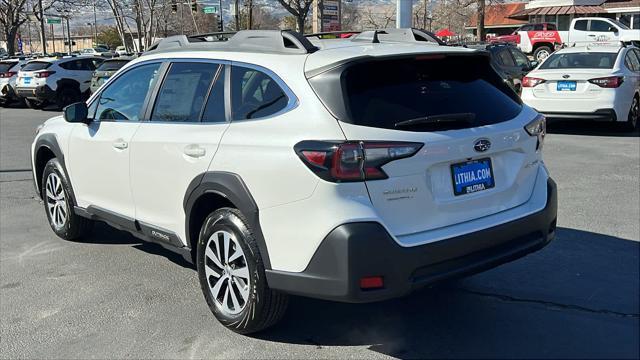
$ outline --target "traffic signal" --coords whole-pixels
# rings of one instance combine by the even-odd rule
[[[197,0],[191,0],[191,9],[193,13],[194,11],[194,13],[198,11],[197,6]]]
[[[222,19],[223,18],[219,17],[218,18],[217,26],[218,32],[222,32],[224,31],[223,28],[223,24]]]

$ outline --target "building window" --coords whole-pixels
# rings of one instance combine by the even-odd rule
[[[558,30],[561,31],[568,31],[569,29],[571,20],[569,15],[559,15],[558,18],[558,24],[557,22]]]
[[[633,14],[621,14],[618,19],[618,21],[625,25],[629,27],[631,27]]]

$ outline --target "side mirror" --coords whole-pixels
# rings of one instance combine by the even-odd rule
[[[613,32],[615,34],[619,33],[618,32],[618,28],[614,26],[610,26],[608,30],[609,32]]]
[[[74,123],[88,123],[88,109],[86,103],[82,102],[78,102],[67,106],[63,109],[64,118],[67,122]]]

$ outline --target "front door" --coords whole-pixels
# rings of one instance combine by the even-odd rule
[[[79,124],[73,129],[69,141],[69,149],[66,161],[79,207],[86,208],[90,206],[123,217],[134,218],[135,213],[130,184],[130,142],[140,125],[139,120],[143,112],[147,94],[153,85],[161,63],[153,63],[134,67],[120,76],[101,92],[90,106],[90,115],[94,119],[89,125]]]

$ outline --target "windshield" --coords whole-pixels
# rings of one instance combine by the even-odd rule
[[[115,71],[119,69],[127,63],[129,61],[118,60],[114,60],[116,61],[106,61],[101,64],[97,69],[97,71]]]
[[[30,62],[25,65],[22,69],[22,71],[33,71],[42,70],[47,68],[52,64],[48,62],[44,62],[34,61],[35,62]]]
[[[512,119],[520,113],[521,109],[519,98],[502,80],[491,67],[487,56],[464,56],[437,54],[413,57],[363,62],[348,66],[342,77],[343,96],[348,115],[345,121],[353,124],[378,128],[397,129],[396,124],[409,120],[429,117],[434,118],[447,118],[465,113],[464,121],[457,121],[429,123],[422,121],[409,129],[415,131],[433,131],[466,128],[492,124]],[[336,86],[316,86],[318,95],[331,98]],[[318,80],[312,79],[312,85]]]
[[[557,53],[552,55],[545,61],[541,64],[540,69],[610,69],[614,67],[618,53],[613,53],[584,52],[582,53]]]

